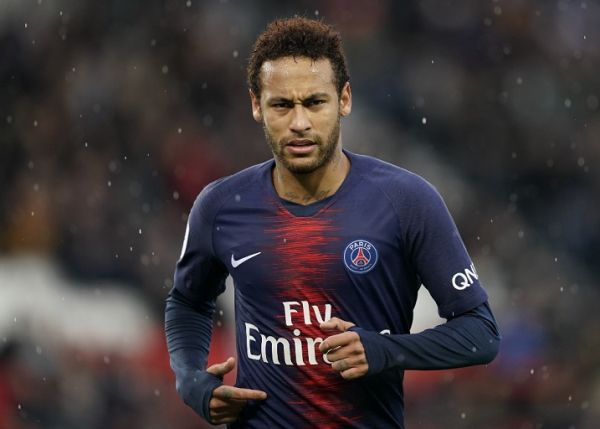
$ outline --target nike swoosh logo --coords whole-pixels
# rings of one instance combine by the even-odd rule
[[[235,259],[233,254],[232,253],[231,260],[231,264],[233,268],[237,268],[238,266],[252,258],[253,258],[261,254],[261,252],[258,252],[253,254],[249,255],[237,260]]]

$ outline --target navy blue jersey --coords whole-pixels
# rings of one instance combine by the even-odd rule
[[[347,382],[331,369],[318,346],[332,332],[321,332],[318,324],[334,316],[354,323],[362,329],[392,336],[409,333],[419,286],[423,284],[437,303],[440,315],[446,319],[464,313],[487,301],[487,297],[451,216],[437,191],[421,177],[385,162],[345,151],[351,163],[348,175],[336,193],[312,210],[285,204],[276,193],[272,181],[273,159],[208,185],[196,200],[190,215],[182,256],[176,267],[174,288],[192,302],[202,305],[213,301],[223,291],[225,277],[230,273],[235,283],[235,314],[238,367],[236,386],[267,391],[268,400],[248,406],[233,427],[361,428],[403,427],[403,369],[396,367]]]

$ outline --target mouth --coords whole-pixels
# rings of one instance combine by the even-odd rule
[[[286,146],[301,147],[309,146],[315,144],[312,140],[306,139],[294,139],[286,143]]]
[[[292,154],[297,155],[305,155],[310,153],[317,148],[317,144],[313,141],[308,139],[295,139],[291,140],[285,144],[285,148]]]

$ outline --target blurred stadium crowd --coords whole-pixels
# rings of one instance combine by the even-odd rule
[[[600,236],[597,198],[600,193],[600,4],[594,1],[422,0],[412,2],[340,0],[324,1],[133,1],[0,0],[0,429],[197,428],[204,426],[177,398],[162,335],[162,312],[191,204],[205,183],[270,157],[259,126],[252,121],[245,80],[245,63],[254,38],[272,18],[299,14],[322,18],[336,25],[344,39],[354,93],[354,112],[343,124],[344,145],[352,151],[374,155],[419,173],[439,188],[448,203],[487,290],[504,338],[498,359],[489,367],[437,372],[408,372],[406,383],[408,428],[591,429],[600,422],[600,314],[597,310]],[[221,359],[233,352],[231,303],[223,299],[216,326],[219,333],[211,359]],[[434,306],[419,303],[416,331],[436,322]]]

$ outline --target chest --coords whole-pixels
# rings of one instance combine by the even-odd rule
[[[222,211],[215,220],[214,249],[221,262],[227,267],[238,289],[242,292],[250,288],[254,292],[266,289],[281,288],[283,284],[296,288],[317,287],[333,293],[342,293],[354,285],[369,285],[375,282],[382,283],[381,277],[389,273],[391,267],[397,266],[401,251],[398,236],[397,220],[393,212],[385,208],[358,206],[352,202],[349,204],[334,204],[309,217],[296,217],[276,203],[234,208]]]

